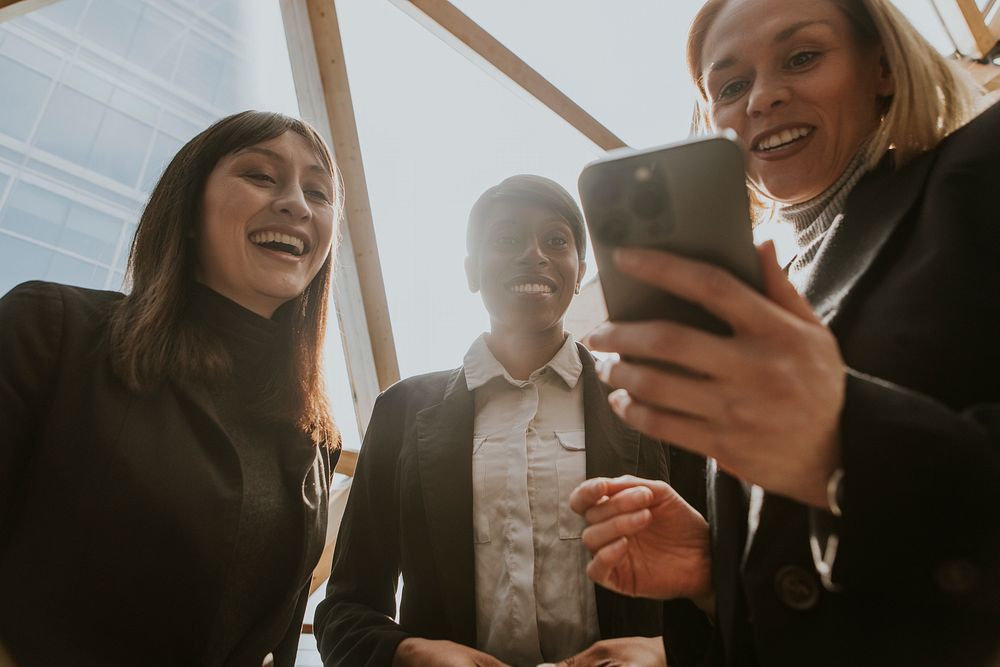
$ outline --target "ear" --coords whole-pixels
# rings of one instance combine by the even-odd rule
[[[579,266],[578,271],[575,288],[575,294],[579,294],[581,289],[581,284],[586,272],[587,265],[585,260],[581,259],[579,262]]]
[[[878,78],[876,92],[879,97],[891,97],[895,92],[895,78],[889,64],[888,59],[885,53],[884,47],[879,47],[879,76]]]
[[[464,264],[468,287],[472,293],[477,293],[480,289],[479,272],[478,261],[471,256],[465,258]]]

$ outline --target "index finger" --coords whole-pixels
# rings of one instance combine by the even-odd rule
[[[615,478],[594,478],[586,480],[571,493],[569,503],[572,510],[578,514],[583,515],[590,509],[622,491],[640,486],[648,488],[653,492],[653,499],[649,504],[654,505],[666,498],[670,492],[669,484],[661,480],[652,480],[629,475],[625,475]]]
[[[706,262],[685,258],[669,252],[639,248],[618,248],[614,254],[614,261],[621,271],[636,279],[695,303],[730,325],[735,330],[753,331],[760,330],[763,323],[784,317],[784,311],[766,297],[727,271]]]

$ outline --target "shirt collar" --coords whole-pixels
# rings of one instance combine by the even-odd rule
[[[499,375],[515,386],[522,383],[513,379],[494,356],[486,343],[486,334],[482,334],[472,344],[464,357],[463,364],[468,391],[474,391]],[[582,373],[583,366],[572,334],[567,333],[564,343],[555,355],[541,368],[549,368],[561,378],[571,390],[575,387]]]

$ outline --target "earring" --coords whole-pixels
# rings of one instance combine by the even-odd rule
[[[574,294],[580,294],[580,285],[578,284],[576,284],[574,292]]]

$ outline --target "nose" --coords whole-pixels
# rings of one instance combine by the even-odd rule
[[[309,205],[301,188],[295,184],[290,184],[278,191],[273,203],[273,207],[275,211],[296,221],[308,218],[311,212]]]
[[[518,263],[525,266],[543,266],[549,264],[549,259],[543,250],[543,246],[538,239],[532,238],[528,240],[518,258]]]
[[[770,77],[758,76],[754,83],[747,102],[747,114],[752,117],[757,118],[783,106],[788,103],[790,95],[789,87],[778,77]]]

